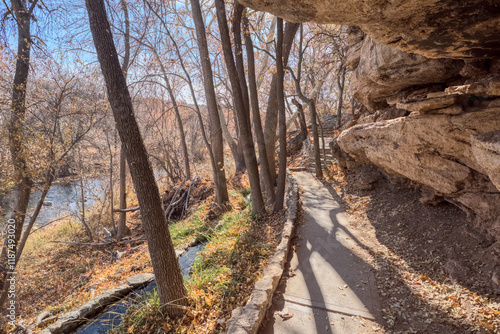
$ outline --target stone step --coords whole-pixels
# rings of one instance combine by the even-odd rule
[[[329,161],[333,161],[334,159],[334,158],[331,154],[327,154],[326,156],[326,160]],[[314,155],[310,155],[309,159],[310,158],[313,162],[314,160]],[[325,158],[322,153],[320,156],[321,161],[322,160],[324,160],[324,158]]]
[[[307,168],[304,166],[297,166],[293,167],[290,167],[289,170],[293,172],[296,172],[307,171]]]

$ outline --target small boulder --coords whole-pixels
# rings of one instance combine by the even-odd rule
[[[135,289],[136,288],[143,286],[149,283],[154,280],[155,277],[153,273],[142,273],[137,275],[129,277],[126,281],[128,285]]]
[[[494,290],[497,294],[500,294],[500,266],[498,266],[493,270],[491,279],[492,281],[492,286]]]

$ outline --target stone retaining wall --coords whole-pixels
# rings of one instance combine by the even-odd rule
[[[297,215],[298,193],[297,183],[288,170],[287,173],[287,183],[288,189],[286,203],[287,208],[285,224],[282,233],[282,239],[270,261],[269,265],[264,269],[262,278],[255,283],[254,291],[247,303],[244,307],[239,307],[233,310],[231,318],[228,322],[228,334],[256,334],[261,324],[268,309],[272,303],[272,298],[283,272],[284,267],[288,254]]]

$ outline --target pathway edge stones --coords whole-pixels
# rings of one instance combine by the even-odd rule
[[[286,203],[287,209],[285,222],[281,237],[281,241],[277,247],[275,253],[271,258],[269,265],[264,269],[262,278],[256,282],[253,293],[245,306],[234,309],[231,317],[228,321],[228,334],[256,334],[261,324],[268,309],[272,303],[272,298],[282,275],[290,247],[291,239],[295,225],[297,215],[298,197],[298,189],[296,180],[294,179],[289,170],[287,170],[288,193]]]

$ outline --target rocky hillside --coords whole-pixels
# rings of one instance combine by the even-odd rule
[[[390,173],[405,177],[419,184],[424,190],[426,200],[430,202],[446,200],[455,204],[467,212],[475,227],[491,237],[492,248],[500,251],[500,41],[500,4],[493,0],[476,1],[472,3],[452,0],[420,0],[398,1],[363,0],[296,0],[292,1],[272,0],[240,0],[245,4],[256,9],[269,11],[292,21],[309,21],[349,25],[349,49],[347,64],[352,73],[351,88],[355,96],[367,108],[362,116],[340,135],[338,142],[341,148],[356,160],[377,165]]]

